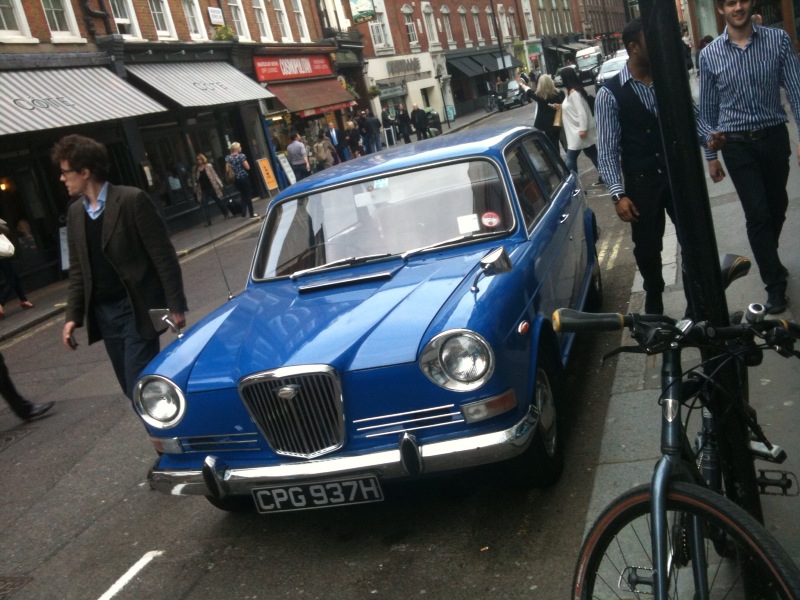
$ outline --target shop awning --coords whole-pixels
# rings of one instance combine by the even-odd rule
[[[353,96],[334,79],[269,85],[269,88],[283,105],[292,113],[298,113],[302,116],[310,116],[347,108],[354,104]]]
[[[468,57],[462,57],[458,58],[447,59],[447,63],[469,77],[471,77],[483,74],[483,67]]]
[[[493,55],[489,54],[480,54],[476,55],[472,55],[470,58],[476,61],[480,64],[482,68],[486,68],[491,72],[498,71],[498,61]]]
[[[50,69],[0,72],[0,135],[44,130],[133,117],[141,115],[165,111],[164,107],[138,90],[103,66],[80,68]]]
[[[170,63],[126,64],[126,71],[168,97],[183,107],[195,107],[227,104],[271,98],[275,96],[228,63],[222,62],[197,62],[193,63]]]
[[[510,64],[511,68],[518,68],[522,67],[522,63],[515,57],[507,53],[504,53],[505,60],[499,63],[502,64]],[[491,55],[497,63],[500,59],[500,54],[496,53]]]

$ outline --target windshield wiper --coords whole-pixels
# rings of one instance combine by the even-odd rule
[[[350,266],[369,262],[393,256],[390,252],[369,255],[346,257],[327,263],[295,272],[290,277],[293,281],[300,277],[311,273],[341,266]]]
[[[404,261],[413,256],[442,247],[444,247],[465,241],[498,236],[507,234],[509,232],[505,231],[485,232],[474,232],[445,240],[423,247],[409,250],[402,254],[401,257]]]

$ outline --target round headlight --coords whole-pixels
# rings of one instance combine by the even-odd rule
[[[186,405],[185,399],[180,389],[171,381],[163,377],[154,375],[144,377],[138,382],[134,392],[134,404],[137,411],[146,423],[154,427],[161,429],[172,427],[182,419]]]
[[[451,330],[439,334],[427,344],[421,356],[420,367],[430,380],[444,388],[455,391],[469,391],[479,388],[491,377],[494,367],[494,357],[491,347],[482,336],[470,330]]]

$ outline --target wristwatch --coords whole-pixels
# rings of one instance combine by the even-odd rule
[[[626,197],[626,195],[623,191],[623,193],[617,194],[613,194],[611,197],[613,203],[616,204],[624,197]]]

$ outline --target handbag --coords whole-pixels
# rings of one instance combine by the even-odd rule
[[[230,163],[226,163],[225,172],[225,176],[227,183],[234,183],[236,179],[236,176],[232,166]]]
[[[556,127],[561,127],[562,123],[562,104],[559,104],[556,109],[553,124]]]
[[[15,252],[15,248],[13,244],[4,234],[0,234],[0,258],[10,258],[14,256]]]

